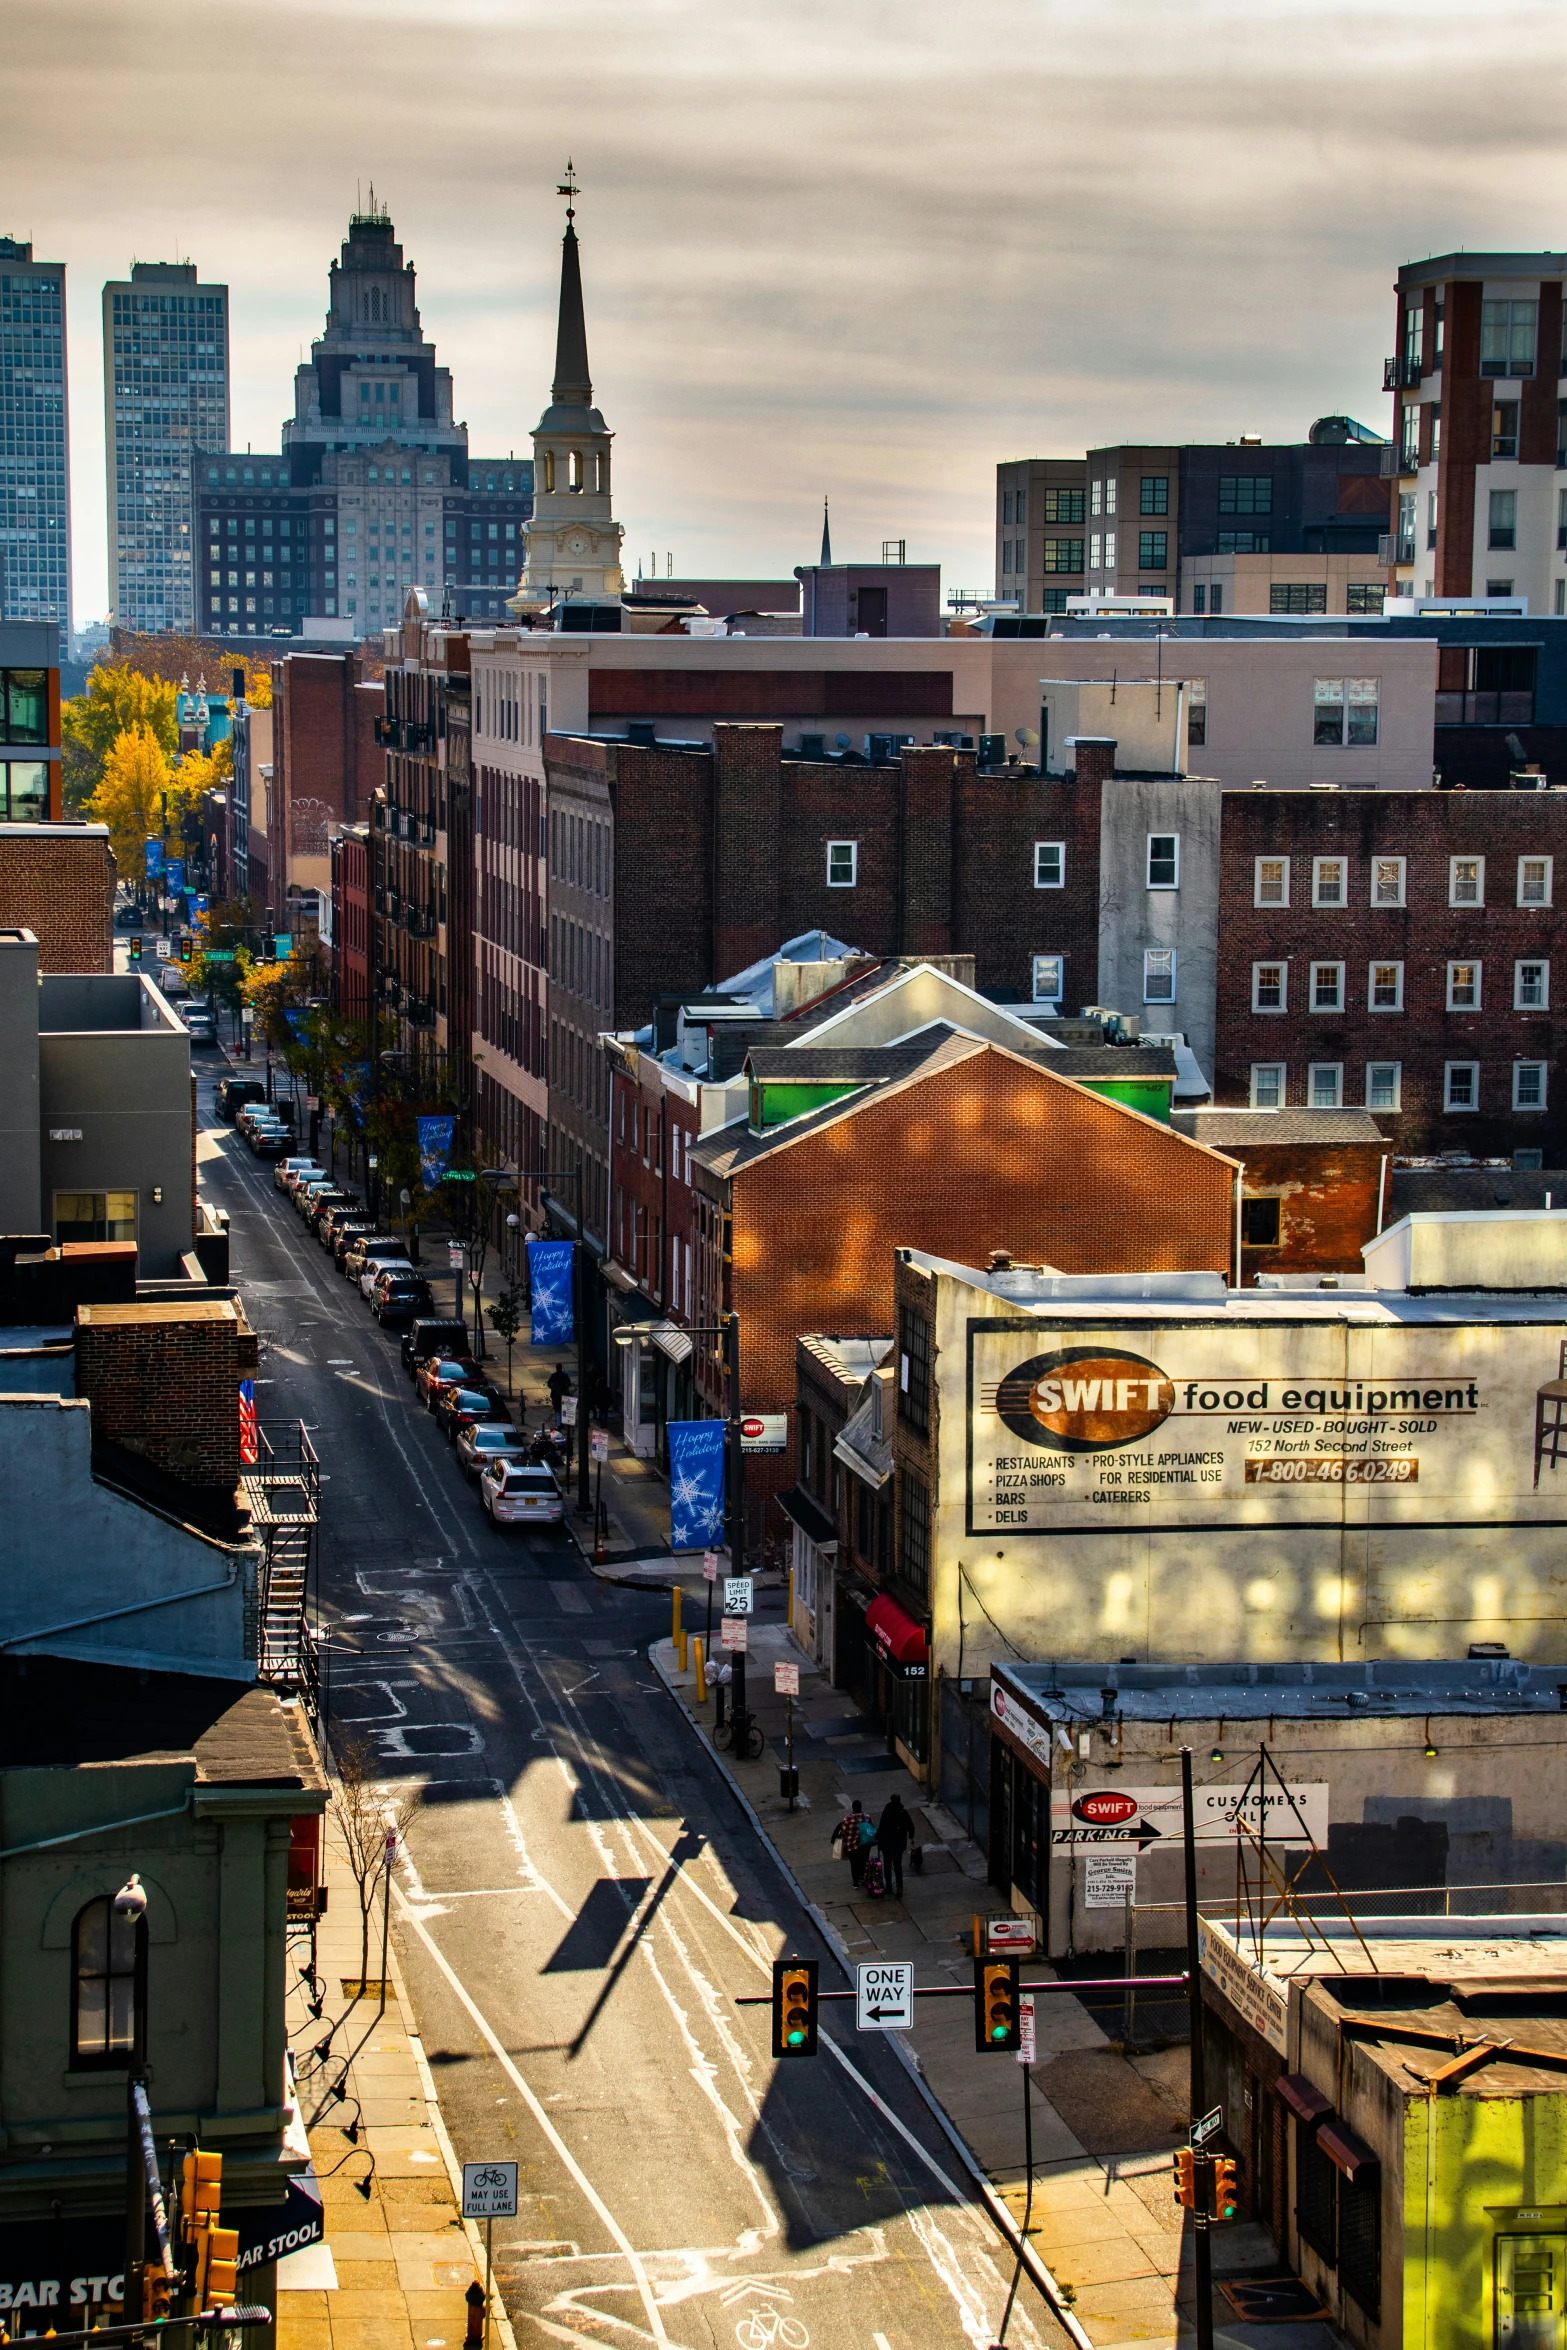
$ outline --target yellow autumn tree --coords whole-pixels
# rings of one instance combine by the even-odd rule
[[[272,707],[273,699],[271,665],[247,658],[246,667],[246,701],[252,709],[268,709]]]
[[[115,859],[123,879],[145,879],[145,844],[148,836],[164,836],[164,796],[170,792],[172,773],[166,751],[150,726],[137,723],[116,738],[104,759],[99,784],[86,805],[85,814],[108,827]]]
[[[140,672],[123,660],[95,665],[83,694],[62,703],[64,809],[67,815],[80,815],[101,784],[109,755],[119,740],[139,727],[147,730],[168,760],[177,750],[176,687],[172,681]]]

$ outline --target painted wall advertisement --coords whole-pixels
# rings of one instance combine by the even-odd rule
[[[1567,1517],[1567,1435],[1558,1468],[1542,1389],[1558,1378],[1567,1326],[1560,1319],[1482,1324],[1457,1318],[1450,1322],[1310,1321],[1099,1321],[1091,1328],[969,1322],[967,1533],[1093,1533],[1108,1530],[1410,1523],[1502,1525]]]
[[[1255,1779],[1230,1785],[1200,1784],[1194,1788],[1194,1841],[1199,1844],[1232,1843],[1239,1837],[1252,1848],[1264,1831],[1269,1844],[1328,1847],[1329,1782],[1280,1783],[1270,1777],[1264,1796]],[[1118,1783],[1100,1788],[1052,1789],[1051,1845],[1077,1851],[1120,1846],[1137,1850],[1168,1841],[1180,1847],[1184,1840],[1181,1786],[1129,1786]]]

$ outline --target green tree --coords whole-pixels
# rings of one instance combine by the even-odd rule
[[[83,694],[62,704],[63,790],[65,813],[79,817],[100,786],[108,759],[118,740],[140,727],[148,730],[168,760],[178,752],[177,689],[172,681],[143,674],[123,660],[94,666]]]
[[[485,1309],[487,1318],[507,1348],[507,1379],[508,1397],[512,1392],[512,1358],[513,1348],[522,1326],[522,1303],[520,1292],[509,1281],[496,1300]]]

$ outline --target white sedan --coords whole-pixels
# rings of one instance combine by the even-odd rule
[[[560,1524],[564,1518],[564,1504],[555,1476],[547,1466],[502,1461],[485,1468],[479,1480],[482,1505],[496,1524]]]

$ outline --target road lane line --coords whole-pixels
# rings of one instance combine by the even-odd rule
[[[393,1885],[400,1909],[490,2048],[494,2056],[524,2099],[535,2121],[622,2252],[634,2276],[654,2340],[667,2345],[669,2340],[642,2258],[582,2168],[505,2047],[399,1886]]]

